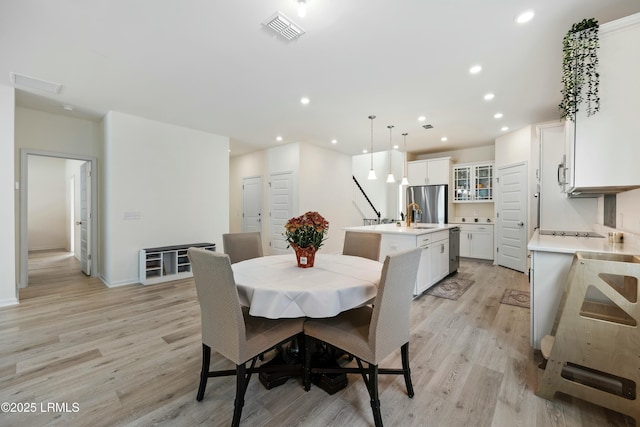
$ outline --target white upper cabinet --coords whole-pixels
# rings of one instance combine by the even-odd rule
[[[453,201],[457,203],[464,202],[493,202],[494,163],[476,163],[472,164],[456,165],[453,169]]]
[[[432,185],[449,184],[450,164],[451,164],[450,157],[444,158],[413,161],[407,163],[407,173],[410,186],[425,185]]]
[[[600,111],[590,117],[586,114],[584,105],[580,105],[575,124],[575,135],[573,135],[572,123],[567,123],[569,139],[567,137],[567,179],[569,189],[636,186],[640,185],[640,169],[638,165],[640,154],[640,13],[602,25],[600,29],[600,46],[598,50],[600,82],[599,90],[600,102]]]

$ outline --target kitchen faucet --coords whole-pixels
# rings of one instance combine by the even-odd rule
[[[422,212],[419,205],[416,203],[410,203],[407,207],[407,211],[406,226],[409,227],[411,226],[411,216],[413,208],[415,208],[420,215]]]

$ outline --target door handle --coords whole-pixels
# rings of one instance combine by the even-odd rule
[[[523,227],[524,225],[523,221],[521,221],[517,223],[518,226]]]
[[[82,221],[76,221],[75,224],[78,225],[82,225]]]

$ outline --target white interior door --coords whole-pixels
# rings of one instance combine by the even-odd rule
[[[262,215],[261,217],[262,197],[262,177],[248,177],[243,179],[243,209],[242,230],[245,232],[260,232],[262,227],[261,228]]]
[[[527,270],[527,208],[526,204],[527,172],[526,164],[522,163],[514,165],[498,168],[497,221],[498,246],[497,259],[497,264],[506,267],[523,272]]]
[[[290,171],[285,173],[270,174],[270,238],[271,254],[284,254],[290,252],[287,248],[288,244],[283,235],[284,231],[284,226],[292,216],[293,204],[293,175]]]
[[[91,162],[87,161],[81,165],[80,196],[80,232],[81,236],[80,241],[80,252],[81,270],[87,275],[91,275],[91,201]]]

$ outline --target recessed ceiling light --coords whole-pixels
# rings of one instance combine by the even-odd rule
[[[492,93],[488,93],[486,94],[485,94],[483,98],[484,98],[484,100],[488,101],[494,99],[495,95]]]
[[[479,73],[482,69],[483,68],[479,65],[473,65],[469,70],[469,71],[471,74],[475,74]]]
[[[449,139],[446,137],[442,137],[441,140],[443,142],[445,142]]]
[[[393,145],[393,149],[397,149],[400,147],[397,145]]]
[[[306,4],[305,0],[298,0],[298,8],[297,12],[299,17],[303,18],[306,16],[307,12],[306,8]]]
[[[363,149],[362,152],[364,154],[365,154],[369,151],[367,149]]]
[[[69,112],[73,111],[74,107],[71,105],[66,104],[61,106],[64,110]]]
[[[332,139],[331,142],[333,144],[337,144],[338,140],[337,142],[337,139]]]
[[[426,119],[426,117],[424,116],[419,116],[418,119],[418,121],[425,121]]]
[[[499,112],[495,114],[494,117],[495,119],[499,119],[503,117],[503,114]]]
[[[280,136],[277,136],[276,139],[277,141],[281,141],[284,139]]]
[[[501,129],[501,131],[504,131],[502,132],[509,130],[509,127],[505,126],[504,125]]]
[[[310,99],[307,97],[302,97],[300,100],[300,102],[304,105],[306,105],[310,103]]]
[[[520,24],[523,24],[530,21],[534,16],[535,14],[533,10],[527,10],[522,12],[516,16],[515,21]]]

